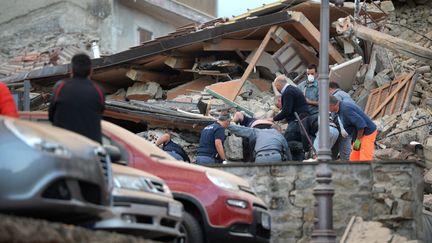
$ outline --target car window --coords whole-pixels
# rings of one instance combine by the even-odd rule
[[[117,147],[120,151],[121,157],[121,161],[123,161],[127,163],[129,162],[129,159],[128,152],[125,147],[121,145],[108,137],[104,135],[102,137],[102,145],[109,145]]]

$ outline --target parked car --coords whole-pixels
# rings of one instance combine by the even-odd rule
[[[129,166],[151,173],[163,179],[168,185],[175,199],[181,202],[184,208],[182,224],[180,230],[185,236],[185,242],[192,243],[226,243],[233,242],[237,243],[248,242],[270,242],[271,220],[267,207],[261,199],[257,197],[253,190],[246,181],[234,175],[216,169],[177,161],[165,152],[146,140],[114,124],[102,121],[103,144],[118,147],[121,152],[121,160],[127,162]],[[36,120],[47,120],[47,114],[43,112],[32,112],[30,113],[21,113],[21,117]]]
[[[95,229],[114,231],[124,233],[137,235],[145,238],[157,240],[172,240],[181,236],[179,230],[183,207],[181,203],[174,200],[168,187],[162,179],[145,172],[129,167],[116,164],[112,164],[114,185],[113,196],[113,203],[111,210],[114,216],[109,215],[108,217],[98,222],[94,226]],[[119,162],[120,156],[117,158],[112,158],[113,162]]]
[[[34,217],[45,218],[51,220],[72,223],[84,223],[98,220],[102,213],[106,213],[110,200],[109,184],[111,173],[109,158],[101,145],[77,134],[55,127],[17,119],[0,116],[0,212]]]

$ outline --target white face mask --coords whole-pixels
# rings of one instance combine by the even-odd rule
[[[311,74],[307,76],[309,82],[313,82],[315,79],[314,75],[311,75]]]

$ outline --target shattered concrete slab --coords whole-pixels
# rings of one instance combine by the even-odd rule
[[[365,243],[363,242],[374,243],[416,243],[420,241],[414,240],[408,240],[407,238],[400,236],[396,233],[394,233],[388,228],[384,227],[382,223],[374,221],[365,221],[360,217],[353,217],[350,222],[340,242],[343,243]]]

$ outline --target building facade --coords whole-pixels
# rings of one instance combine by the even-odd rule
[[[40,52],[55,47],[70,45],[78,45],[89,49],[92,41],[97,41],[102,54],[107,54],[119,52],[146,41],[165,35],[179,27],[193,23],[197,24],[211,20],[216,14],[216,0],[205,1],[204,5],[201,1],[185,0],[176,1],[172,0],[60,0],[16,0],[14,1],[1,1],[0,6],[0,42],[2,46],[0,50],[2,61],[25,52]]]

